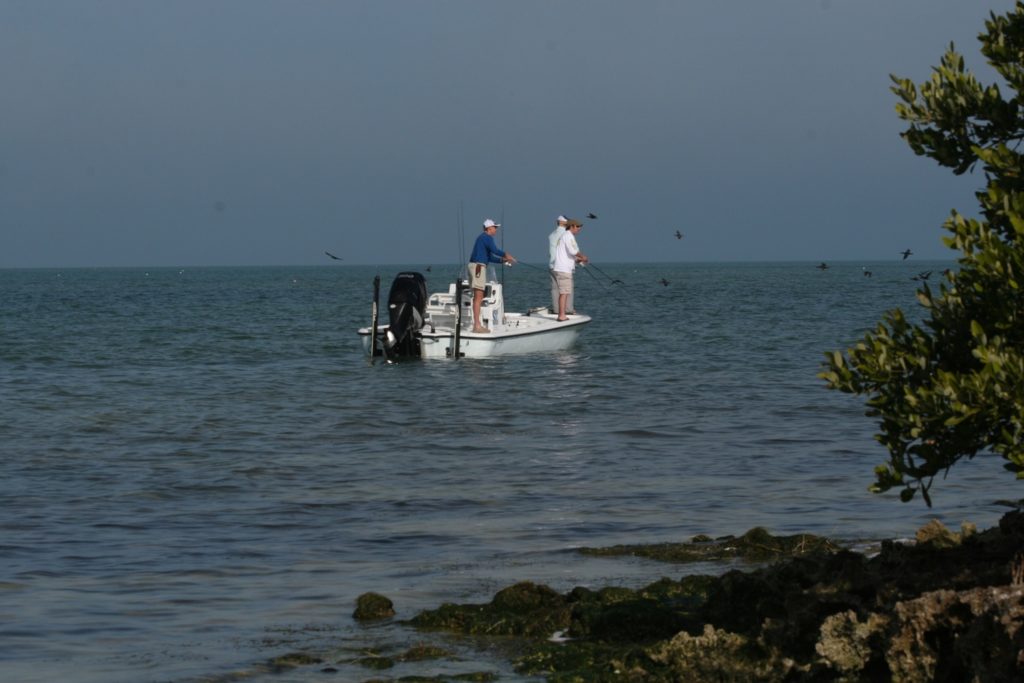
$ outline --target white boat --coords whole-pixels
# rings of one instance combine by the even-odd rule
[[[495,279],[493,268],[489,267],[485,292],[481,307],[481,322],[490,331],[486,333],[473,333],[472,291],[464,277],[449,285],[448,290],[427,295],[425,280],[419,272],[405,272],[397,274],[390,291],[387,306],[387,324],[379,308],[379,277],[375,279],[372,326],[358,329],[366,355],[388,358],[479,358],[563,350],[572,345],[583,327],[592,320],[588,315],[570,314],[567,321],[561,321],[545,306],[529,309],[526,313],[506,312],[504,306],[503,285]]]

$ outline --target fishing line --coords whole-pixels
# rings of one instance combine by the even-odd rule
[[[518,264],[527,266],[528,267],[545,273],[547,276],[550,282],[557,286],[557,281],[553,272],[549,268],[545,268],[521,261],[517,261]],[[554,311],[556,313],[558,312]]]
[[[541,271],[548,272],[548,269],[544,268],[522,261],[517,261],[518,265],[522,265]]]
[[[608,287],[595,275],[587,268],[586,268],[585,264],[580,264],[580,268],[587,272],[604,290],[608,291]]]
[[[550,280],[555,280],[555,277],[551,270],[547,268],[543,268],[532,264],[521,261],[517,261],[518,264],[523,265],[536,270],[544,272]]]
[[[586,272],[601,286],[604,291],[610,293],[622,303],[631,303],[622,297],[617,291],[610,289],[589,270],[588,266],[593,264],[583,265],[582,263],[579,268]],[[533,269],[545,272],[547,273],[550,279],[554,280],[555,278],[554,274],[548,269],[520,261],[518,263]]]
[[[591,262],[589,262],[590,267],[592,267],[599,273],[609,280],[611,284],[626,284],[622,281],[617,279],[612,278],[594,264]]]
[[[612,278],[592,262],[588,262],[588,265],[596,270],[609,280],[612,285],[618,284],[632,293],[636,292],[632,288],[632,286],[619,279]]]
[[[593,264],[580,264],[580,267],[592,277],[602,288],[607,293],[609,293],[621,303],[629,304],[631,302],[626,299],[615,289],[611,289],[606,285],[595,275],[591,272],[588,266]]]

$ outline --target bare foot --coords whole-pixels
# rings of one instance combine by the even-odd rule
[[[567,321],[568,319],[568,317],[561,317],[556,319],[559,321]]]
[[[474,327],[473,330],[474,333],[482,334],[485,333],[490,333],[490,330],[484,327]]]

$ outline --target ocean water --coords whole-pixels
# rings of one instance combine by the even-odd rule
[[[545,583],[562,592],[578,585],[643,585],[664,576],[721,572],[726,566],[671,566],[645,560],[587,558],[575,552],[581,546],[684,541],[696,534],[739,534],[758,524],[777,534],[812,532],[852,543],[908,536],[930,519],[990,527],[1005,510],[993,501],[1021,497],[1020,488],[992,455],[959,465],[933,489],[935,508],[868,492],[873,467],[886,458],[859,398],[828,391],[817,377],[824,352],[853,344],[893,306],[917,316],[912,275],[952,264],[891,261],[882,264],[837,264],[822,272],[809,263],[597,265],[577,273],[577,306],[595,319],[570,351],[499,360],[367,363],[354,330],[369,323],[372,277],[381,273],[384,293],[401,266],[367,267],[3,270],[0,274],[0,675],[3,681],[340,681],[485,670],[520,681],[493,646],[448,640],[463,661],[419,663],[377,673],[349,663],[364,649],[434,639],[393,622],[361,627],[351,617],[357,595],[373,590],[393,599],[400,620],[445,602],[488,601],[495,591],[520,579]],[[540,268],[504,268],[509,311],[547,303],[547,275]],[[273,673],[264,665],[270,658],[296,651],[315,652],[326,664]],[[445,289],[454,266],[434,266],[427,275],[429,290]]]

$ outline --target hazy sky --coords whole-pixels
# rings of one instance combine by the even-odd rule
[[[278,0],[0,0],[0,267],[328,264],[325,248],[353,264],[455,263],[466,253],[484,218],[504,218],[503,245],[522,260],[542,264],[555,215],[597,213],[580,234],[581,247],[596,261],[849,260],[894,259],[908,246],[920,258],[948,258],[941,225],[952,207],[973,214],[980,174],[957,178],[928,159],[914,156],[901,138],[889,73],[925,81],[952,40],[984,83],[994,78],[976,48],[986,17],[1012,9],[1012,0],[677,0],[635,2],[594,0]]]

